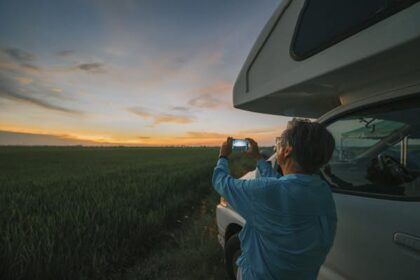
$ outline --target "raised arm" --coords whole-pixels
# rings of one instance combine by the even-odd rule
[[[257,167],[262,178],[263,177],[277,177],[277,178],[281,176],[281,174],[276,170],[272,167],[271,163],[263,159],[259,159],[257,162]]]
[[[262,178],[263,177],[280,177],[281,175],[280,173],[273,169],[270,163],[263,159],[262,155],[260,154],[258,145],[256,141],[251,138],[246,138],[250,143],[250,147],[248,151],[247,150],[247,154],[257,161],[257,167]]]
[[[256,197],[262,193],[263,189],[267,182],[260,180],[249,180],[235,179],[229,174],[228,163],[228,158],[233,150],[231,149],[232,143],[232,138],[228,137],[226,141],[222,144],[219,155],[219,159],[213,173],[212,182],[214,188],[221,196],[225,198],[232,207],[243,217],[249,222],[252,222],[252,218],[254,215],[254,206],[253,202]]]
[[[263,188],[269,183],[263,178],[250,180],[236,179],[229,174],[228,165],[228,161],[224,158],[219,158],[212,177],[212,183],[214,188],[221,196],[225,198],[235,211],[236,210],[247,222],[252,222],[252,219],[255,214],[254,204],[254,200],[258,198],[264,192]]]

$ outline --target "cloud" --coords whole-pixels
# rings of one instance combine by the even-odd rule
[[[187,124],[193,122],[193,118],[188,116],[179,116],[168,114],[162,114],[160,115],[154,116],[154,124],[157,125],[164,123],[170,123],[183,124]]]
[[[35,55],[16,48],[9,48],[7,49],[0,49],[1,53],[5,53],[10,57],[5,61],[0,61],[0,98],[6,100],[10,100],[14,102],[34,106],[53,111],[74,114],[84,114],[80,111],[60,105],[63,99],[69,99],[65,96],[52,93],[61,93],[62,89],[51,84],[48,78],[48,69],[41,69],[30,62],[36,60]],[[51,101],[51,98],[60,99],[58,105]]]
[[[219,81],[209,86],[196,89],[194,92],[200,95],[212,95],[210,96],[219,95],[231,95],[233,87],[232,83],[225,81]]]
[[[32,72],[36,72],[42,69],[34,64],[33,62],[37,60],[37,56],[34,54],[18,48],[1,48],[0,51],[7,56],[12,64],[2,63],[1,64],[1,68],[5,70],[17,70],[24,71],[29,70]]]
[[[33,64],[27,63],[21,63],[23,64],[19,64],[24,68],[26,68],[30,70],[39,71],[41,70],[41,68]]]
[[[32,81],[32,78],[22,77],[16,77],[16,79],[19,83],[23,85],[27,85],[31,83],[32,83],[33,79]]]
[[[217,108],[222,106],[223,105],[221,101],[217,98],[216,98],[212,96],[205,95],[197,97],[196,97],[188,101],[188,105],[201,108]]]
[[[86,71],[94,73],[99,73],[104,72],[104,64],[96,62],[90,63],[80,63],[75,66],[53,67],[41,67],[34,64],[33,62],[37,60],[37,56],[34,54],[23,50],[18,48],[2,48],[0,51],[8,56],[9,60],[9,63],[5,63],[5,61],[0,62],[0,66],[3,70],[7,70],[18,71],[27,73],[29,71],[32,73],[42,72],[51,73],[66,72],[78,70]],[[57,52],[57,55],[62,56],[68,56],[73,54],[75,52],[72,50],[64,50]]]
[[[62,93],[63,91],[63,89],[59,88],[51,88],[51,91],[57,93]]]
[[[206,64],[215,64],[221,62],[224,55],[223,51],[219,50],[215,50],[217,51],[210,51],[204,54],[203,56],[205,59]]]
[[[126,110],[138,116],[145,118],[152,118],[153,116],[149,112],[145,111],[145,109],[141,107],[131,107]]]
[[[2,52],[9,56],[11,59],[20,63],[24,63],[29,62],[36,60],[36,55],[32,53],[24,51],[24,50],[17,48],[4,48],[3,47]]]
[[[0,98],[11,100],[16,102],[29,104],[45,109],[62,112],[66,113],[77,114],[83,114],[82,112],[57,105],[48,102],[34,96],[35,91],[32,91],[37,88],[31,88],[30,96],[25,93],[18,91],[13,80],[9,80],[5,77],[0,77]]]
[[[218,82],[206,87],[199,88],[193,91],[193,94],[197,96],[193,98],[188,101],[188,105],[195,107],[204,108],[231,108],[232,106],[225,98],[229,96],[229,99],[232,91],[232,87],[231,83],[224,81],[220,81]]]
[[[31,64],[26,63],[20,64],[13,61],[2,61],[0,58],[0,73],[4,75],[6,72],[14,74],[23,76],[26,75],[36,75],[40,74],[42,70],[41,68]]]
[[[64,50],[57,52],[57,55],[65,57],[69,56],[75,53],[75,51],[73,50]]]
[[[102,72],[103,70],[103,64],[99,63],[85,63],[83,64],[79,64],[77,67],[78,69],[90,72]]]
[[[172,110],[177,111],[187,112],[191,109],[189,107],[183,106],[174,106],[173,105]]]
[[[152,113],[141,107],[130,107],[132,108],[127,108],[127,111],[143,118],[153,120],[153,124],[151,126],[163,124],[165,123],[184,124],[192,123],[195,119],[191,116],[183,115],[178,115],[163,113]]]
[[[148,136],[138,136],[137,138],[141,140],[150,139],[152,138]]]
[[[177,145],[191,145],[195,146],[200,145],[214,145],[218,146],[226,139],[228,135],[224,133],[215,132],[197,131],[190,131],[185,134],[181,136],[172,137],[171,139],[167,139],[165,143],[173,143]],[[157,143],[163,146],[165,142],[161,141]],[[155,142],[159,141],[159,139],[151,139]]]
[[[37,106],[45,109],[57,111],[66,113],[77,114],[81,114],[83,113],[77,110],[70,109],[56,105],[50,103],[33,97],[25,96],[21,94],[14,92],[13,92],[0,88],[0,98],[3,98],[19,102],[22,102]]]
[[[214,132],[209,132],[193,131],[189,131],[191,132],[187,132],[187,134],[189,137],[196,138],[226,138],[227,136],[227,134],[220,133]]]

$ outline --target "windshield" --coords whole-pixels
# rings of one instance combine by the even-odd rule
[[[332,158],[324,170],[324,175],[334,188],[340,189],[383,194],[392,194],[404,196],[420,196],[420,119],[420,103],[418,98],[412,98],[403,101],[391,103],[362,111],[337,120],[329,124],[328,128],[333,135],[336,142],[336,147]]]
[[[354,116],[331,125],[330,129],[334,131],[334,135],[337,142],[336,145],[335,159],[343,161],[352,160],[362,155],[377,144],[385,139],[400,132],[402,128],[407,127],[405,123],[373,118],[360,117]]]

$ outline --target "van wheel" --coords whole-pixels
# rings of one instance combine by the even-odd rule
[[[237,267],[236,262],[237,258],[241,255],[240,241],[238,235],[239,234],[235,234],[230,237],[226,243],[225,248],[225,254],[226,266],[227,272],[230,278],[230,279],[234,280],[236,279]]]

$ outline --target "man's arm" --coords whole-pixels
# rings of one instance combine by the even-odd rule
[[[256,141],[251,138],[246,138],[249,142],[250,143],[250,147],[248,151],[247,150],[247,154],[257,161],[257,167],[262,178],[263,177],[279,177],[282,175],[281,174],[272,168],[271,164],[264,159],[260,153],[258,145]]]
[[[273,169],[270,163],[270,162],[267,161],[263,159],[259,159],[258,161],[257,159],[257,167],[262,178],[263,177],[281,177],[281,175],[277,170]]]
[[[228,165],[228,161],[224,158],[220,158],[218,161],[213,174],[212,181],[214,189],[223,197],[224,197],[231,206],[243,217],[249,222],[251,222],[254,214],[254,205],[253,201],[263,192],[263,188],[266,184],[265,180],[247,180],[235,179],[229,174]]]

